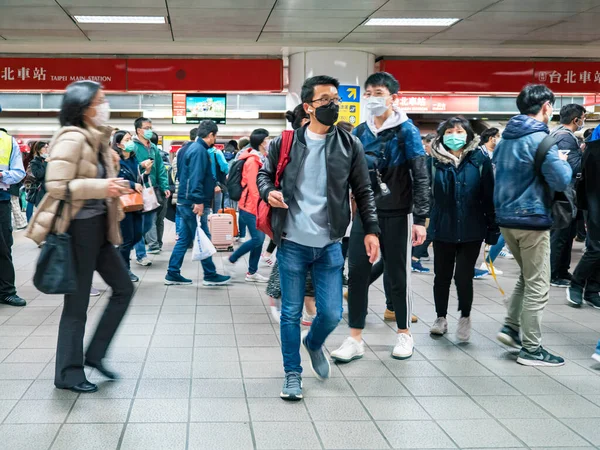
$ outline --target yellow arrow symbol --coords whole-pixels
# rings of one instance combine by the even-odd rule
[[[356,99],[357,97],[357,89],[355,88],[348,88],[348,98],[351,99]]]

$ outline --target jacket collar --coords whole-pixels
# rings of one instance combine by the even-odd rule
[[[376,136],[383,131],[389,129],[394,128],[409,120],[406,113],[395,106],[393,106],[393,112],[378,130],[375,125],[374,120],[374,116],[370,114],[367,119],[366,123],[372,133]]]
[[[477,135],[466,147],[463,151],[460,157],[461,158],[457,157],[445,148],[439,140],[436,140],[433,144],[431,153],[434,158],[442,163],[447,164],[451,164],[458,167],[462,161],[466,158],[468,154],[472,152],[478,148],[480,140]]]

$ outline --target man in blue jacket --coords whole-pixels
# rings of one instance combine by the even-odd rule
[[[548,352],[541,346],[541,323],[543,310],[549,298],[550,282],[550,229],[552,225],[551,207],[552,197],[544,184],[548,185],[551,191],[565,191],[571,182],[572,170],[566,160],[567,156],[559,153],[556,145],[552,146],[541,167],[543,180],[535,170],[535,156],[539,145],[549,133],[548,124],[553,119],[555,95],[544,85],[527,85],[517,98],[517,106],[521,114],[511,118],[493,155],[493,160],[496,170],[496,181],[494,199],[497,220],[503,235],[521,270],[517,284],[507,306],[508,310],[504,326],[497,336],[498,340],[506,345],[521,349],[516,362],[530,366],[559,366],[564,364],[564,359]],[[519,330],[522,335],[522,342],[519,336]]]
[[[212,172],[208,151],[215,144],[218,131],[217,125],[212,120],[205,120],[200,123],[197,129],[197,140],[186,148],[183,154],[178,155],[177,166],[179,185],[177,200],[177,211],[181,218],[181,225],[178,239],[170,259],[168,270],[165,280],[165,285],[191,285],[193,281],[182,276],[180,272],[184,257],[195,236],[197,225],[197,217],[202,218],[205,209],[210,209],[215,187],[215,182]],[[218,274],[211,257],[201,261],[204,273],[203,286],[218,286],[227,284],[231,277]],[[210,234],[206,221],[202,221],[202,228],[210,239]]]

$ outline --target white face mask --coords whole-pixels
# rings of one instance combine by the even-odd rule
[[[92,123],[93,121],[94,126],[98,127],[102,126],[106,124],[110,118],[110,109],[109,104],[106,100],[105,102],[100,104],[95,107],[96,112],[95,116],[91,118]]]
[[[378,97],[370,96],[366,101],[366,107],[369,112],[376,117],[385,114],[388,109],[387,102],[388,97]]]

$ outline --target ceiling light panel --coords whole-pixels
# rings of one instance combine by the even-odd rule
[[[82,16],[75,15],[74,18],[79,23],[89,23],[112,24],[165,24],[165,17],[161,16]]]
[[[449,27],[462,19],[456,18],[371,18],[364,24],[367,26],[405,26],[428,27]]]

